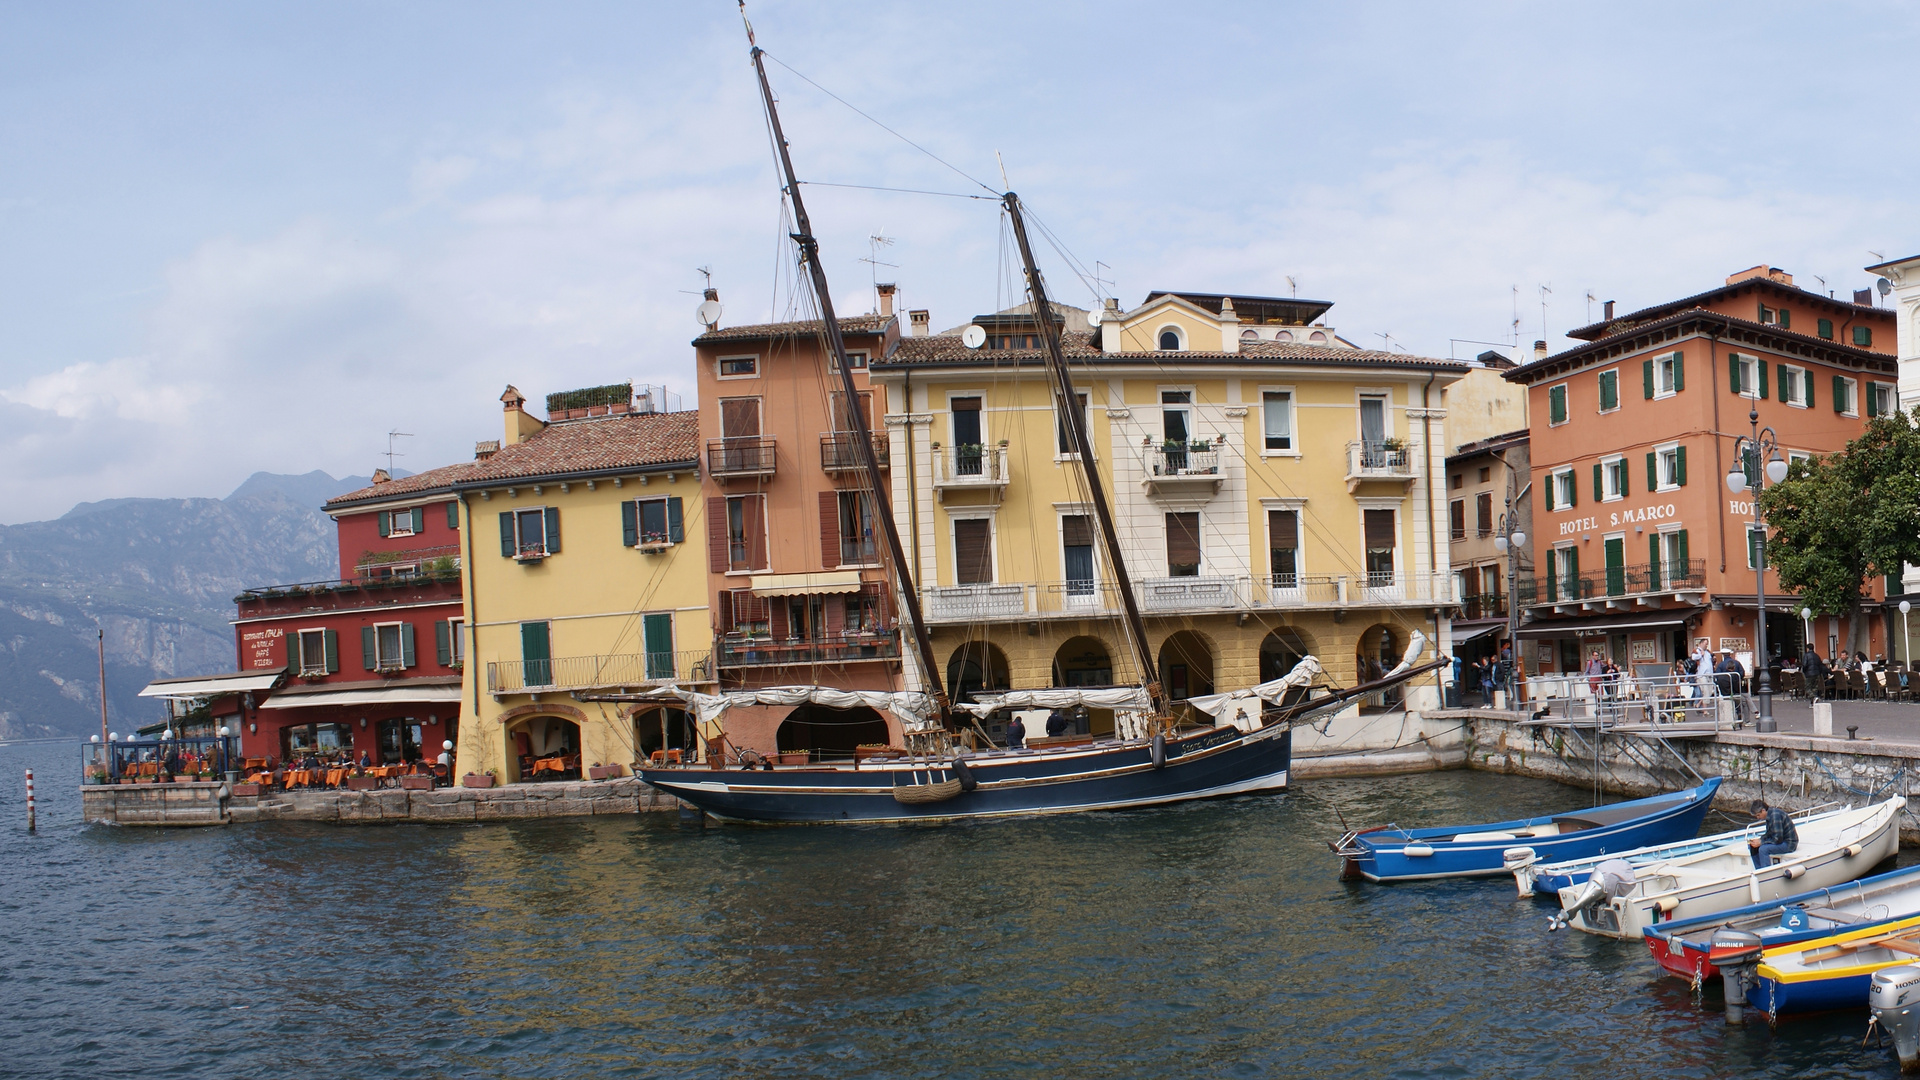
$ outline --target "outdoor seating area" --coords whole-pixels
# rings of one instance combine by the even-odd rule
[[[434,762],[418,761],[376,766],[360,766],[344,760],[324,761],[315,757],[284,764],[272,757],[244,759],[243,783],[259,785],[263,790],[374,790],[385,788],[450,786],[450,767]]]
[[[201,736],[171,739],[121,740],[110,734],[108,743],[101,743],[96,735],[93,741],[82,744],[82,775],[88,783],[210,782],[226,779],[229,771],[237,767],[237,739],[224,736]]]
[[[1902,660],[1874,664],[1871,671],[1860,668],[1841,671],[1828,671],[1818,694],[1812,694],[1802,671],[1797,667],[1776,668],[1775,690],[1790,697],[1808,699],[1815,697],[1824,700],[1883,700],[1899,702],[1914,702],[1920,695],[1920,672],[1911,671]]]

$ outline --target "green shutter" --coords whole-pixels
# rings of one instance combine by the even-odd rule
[[[637,504],[634,500],[624,500],[621,504],[623,546],[635,547],[638,543]]]
[[[450,624],[444,619],[434,621],[436,654],[437,663],[444,668],[450,666],[451,658],[451,647]]]
[[[1674,390],[1678,392],[1684,390],[1684,352],[1677,351],[1673,354],[1674,372]]]
[[[1577,482],[1571,469],[1568,470],[1569,480],[1569,498],[1566,508],[1572,508],[1578,506],[1577,489]]]
[[[1643,362],[1643,390],[1645,399],[1652,399],[1655,394],[1655,379],[1654,360],[1650,358]]]
[[[1660,539],[1658,533],[1649,535],[1649,587],[1650,591],[1658,592],[1662,586]]]
[[[1682,529],[1677,532],[1678,539],[1677,543],[1680,566],[1675,572],[1675,577],[1690,577],[1690,557],[1688,549],[1688,530]]]
[[[1593,467],[1593,498],[1595,502],[1600,502],[1605,498],[1604,487],[1603,466],[1597,462]]]
[[[1744,392],[1741,383],[1740,357],[1736,354],[1729,352],[1729,377],[1731,390],[1735,395]]]
[[[402,666],[408,668],[415,666],[416,662],[416,647],[414,626],[409,622],[402,622],[400,628],[401,632]]]
[[[365,670],[372,671],[376,666],[376,634],[373,626],[363,626],[362,631],[363,667]]]
[[[387,512],[381,512],[377,515],[379,535],[384,538],[390,536],[391,530],[391,515]]]
[[[669,613],[655,613],[643,616],[642,625],[645,671],[647,679],[671,679],[676,676],[672,628],[673,616]]]
[[[1777,320],[1778,324],[1782,329],[1786,329],[1790,328],[1791,322],[1790,310],[1783,307],[1777,312]]]
[[[1877,390],[1879,384],[1871,382],[1865,383],[1864,401],[1866,417],[1871,418],[1877,417]]]
[[[560,542],[559,512],[557,507],[549,506],[545,508],[546,552],[550,555],[559,553],[561,549]]]
[[[446,503],[447,526],[449,530],[457,530],[459,526],[459,504],[457,500]]]
[[[1619,496],[1624,497],[1630,494],[1629,471],[1623,456],[1617,464],[1619,475]]]
[[[1815,381],[1813,377],[1813,372],[1809,369],[1801,372],[1799,378],[1800,388],[1804,394],[1804,405],[1809,409],[1815,406]]]
[[[1681,445],[1676,448],[1675,482],[1676,486],[1685,487],[1687,482],[1686,453],[1686,445]]]
[[[411,509],[411,522],[413,530],[416,534],[423,533],[424,529],[425,511],[423,506],[418,506]]]
[[[1833,324],[1831,319],[1821,318],[1817,324],[1819,338],[1830,340],[1833,338]]]
[[[1567,409],[1566,386],[1562,384],[1549,389],[1550,423],[1556,424],[1563,423],[1567,420]]]
[[[1543,492],[1543,503],[1546,511],[1551,512],[1555,509],[1553,489],[1554,485],[1552,474],[1548,472]]]
[[[1769,384],[1768,363],[1762,358],[1756,358],[1755,362],[1758,382],[1758,398],[1767,399],[1769,392]]]
[[[1602,411],[1609,411],[1618,407],[1618,371],[1608,371],[1600,374],[1599,379],[1600,407]]]
[[[1577,581],[1579,574],[1579,553],[1577,548],[1568,548],[1563,551],[1565,566],[1565,572],[1570,581]]]
[[[333,629],[325,629],[324,634],[324,662],[325,670],[330,674],[339,672],[339,648],[337,632]]]
[[[1748,531],[1748,559],[1750,567],[1761,568],[1759,538],[1762,534],[1760,530],[1750,527]]]
[[[1656,491],[1659,486],[1657,459],[1656,453],[1650,451],[1646,456],[1647,482],[1647,489],[1650,493]]]
[[[503,557],[512,558],[516,556],[515,543],[515,525],[512,512],[508,511],[499,513],[501,553]]]
[[[1856,326],[1853,330],[1853,339],[1856,346],[1864,348],[1872,346],[1872,335],[1871,328],[1864,326]]]
[[[1844,413],[1846,409],[1846,380],[1840,376],[1833,376],[1832,380],[1833,398],[1833,408],[1836,413]]]
[[[1547,572],[1547,598],[1550,603],[1558,599],[1558,581],[1559,583],[1557,552],[1550,548],[1547,552],[1546,566]]]
[[[668,524],[669,542],[678,544],[684,541],[684,525],[682,499],[676,496],[668,499]]]

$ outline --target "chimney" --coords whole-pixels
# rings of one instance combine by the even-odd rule
[[[373,472],[371,478],[372,484],[378,485],[387,483],[391,481],[391,475],[385,468],[376,468]]]
[[[505,421],[503,446],[522,442],[545,427],[545,423],[527,413],[523,408],[526,399],[514,386],[508,385],[500,400],[503,404]]]
[[[895,296],[897,289],[897,285],[893,283],[880,283],[875,286],[879,300],[879,314],[884,319],[894,317]]]
[[[1857,289],[1853,291],[1853,304],[1860,306],[1874,306],[1873,289]]]
[[[908,312],[911,326],[911,336],[916,337],[928,336],[930,332],[930,311],[926,309],[919,309]]]
[[[1603,306],[1603,319],[1609,322],[1613,321],[1615,317],[1615,306],[1616,302],[1612,300],[1606,300]]]
[[[501,443],[496,440],[482,440],[475,443],[474,456],[475,460],[487,460],[499,451]]]
[[[1547,342],[1543,340],[1536,340],[1534,343],[1534,358],[1536,361],[1545,359],[1548,355]]]

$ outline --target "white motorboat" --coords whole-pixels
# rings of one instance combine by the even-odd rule
[[[1556,897],[1561,889],[1586,882],[1600,863],[1611,860],[1622,860],[1636,866],[1682,858],[1725,847],[1736,848],[1745,853],[1748,839],[1759,834],[1764,825],[1756,821],[1740,829],[1668,843],[1577,859],[1554,862],[1537,862],[1533,847],[1512,847],[1504,853],[1506,866],[1514,875],[1520,896]],[[1796,830],[1802,830],[1833,815],[1850,812],[1848,808],[1828,809],[1823,807],[1791,814]]]

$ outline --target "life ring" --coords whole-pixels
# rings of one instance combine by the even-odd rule
[[[1151,744],[1151,755],[1153,767],[1158,770],[1165,767],[1167,761],[1166,754],[1166,742],[1164,734],[1154,734]]]

